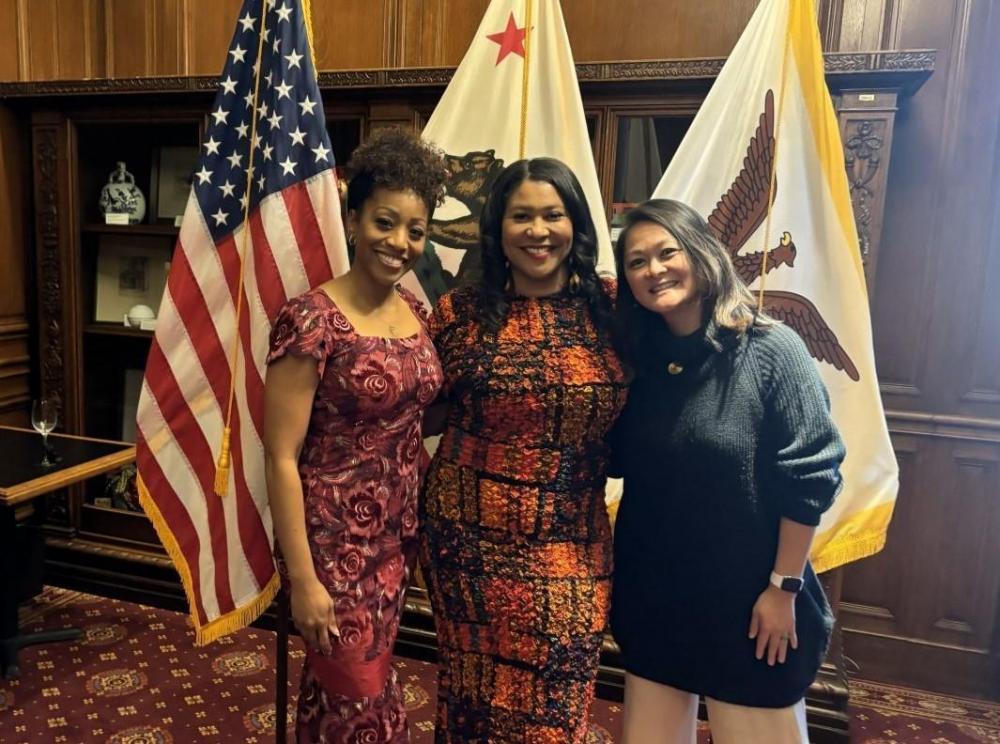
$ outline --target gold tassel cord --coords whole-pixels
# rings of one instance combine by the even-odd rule
[[[533,19],[533,0],[526,0],[525,25],[525,38],[524,42],[525,50],[522,78],[522,91],[519,148],[519,159],[523,159],[525,155],[525,149],[528,109],[528,102],[530,75],[531,26]]]
[[[763,312],[766,279],[766,270],[770,249],[772,215],[776,186],[776,176],[780,141],[780,131],[784,107],[787,77],[787,63],[790,49],[791,35],[789,24],[791,10],[789,7],[789,19],[786,19],[785,30],[785,36],[780,71],[780,82],[778,103],[775,115],[774,148],[769,177],[769,188],[767,209],[764,234],[764,241],[760,269],[760,280],[758,292],[757,311],[758,315]]]
[[[239,362],[240,344],[239,330],[243,306],[243,296],[244,278],[246,262],[244,258],[248,249],[249,233],[249,219],[254,168],[255,143],[259,114],[258,105],[261,74],[263,70],[262,59],[267,12],[267,0],[262,0],[256,75],[254,79],[254,93],[251,114],[251,135],[249,141],[249,151],[242,232],[237,254],[240,262],[240,270],[236,303],[236,312],[232,348],[226,418],[214,480],[214,492],[221,497],[227,495],[231,463],[231,422],[235,391],[236,368]]]

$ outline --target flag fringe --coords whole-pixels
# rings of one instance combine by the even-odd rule
[[[824,548],[820,557],[812,561],[813,568],[818,574],[837,568],[854,561],[869,557],[881,551],[885,546],[888,530],[882,529],[875,533],[856,536],[841,540],[836,540]]]
[[[226,614],[207,623],[202,624],[196,610],[197,602],[191,572],[186,559],[174,535],[148,490],[140,474],[136,480],[141,505],[152,523],[159,538],[181,579],[183,588],[188,602],[189,614],[195,634],[195,645],[201,646],[249,625],[261,615],[268,607],[280,588],[280,577],[276,571],[257,595],[247,603]]]
[[[195,644],[199,646],[208,644],[217,639],[242,629],[254,622],[270,605],[280,589],[280,578],[276,571],[265,587],[253,598],[247,603],[201,627],[195,627]]]

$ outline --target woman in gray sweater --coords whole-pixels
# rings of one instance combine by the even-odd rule
[[[698,695],[705,695],[715,744],[807,743],[803,697],[826,653],[833,617],[807,558],[816,526],[840,488],[839,466],[846,452],[830,415],[828,396],[804,343],[791,329],[755,312],[754,297],[736,275],[730,256],[698,213],[678,201],[650,200],[629,213],[616,247],[618,274],[617,322],[620,353],[633,375],[627,405],[612,435],[612,474],[624,477],[624,492],[616,524],[612,629],[624,656],[626,672],[624,744],[694,744]]]

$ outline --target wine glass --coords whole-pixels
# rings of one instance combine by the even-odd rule
[[[40,464],[44,467],[49,467],[55,463],[49,459],[49,450],[47,442],[48,435],[56,426],[58,422],[58,408],[55,400],[45,398],[34,400],[32,408],[32,427],[41,434],[43,439],[43,458]]]

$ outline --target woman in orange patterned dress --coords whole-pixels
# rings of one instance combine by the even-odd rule
[[[421,508],[421,560],[435,614],[440,664],[436,740],[439,744],[568,743],[584,741],[608,609],[611,577],[611,534],[603,497],[607,464],[605,436],[625,403],[625,378],[610,341],[612,281],[600,279],[596,272],[597,238],[582,189],[571,170],[557,160],[542,158],[515,162],[500,175],[483,210],[480,225],[483,272],[479,285],[451,291],[440,299],[430,326],[445,374],[443,393],[447,405],[443,434],[428,473]]]

